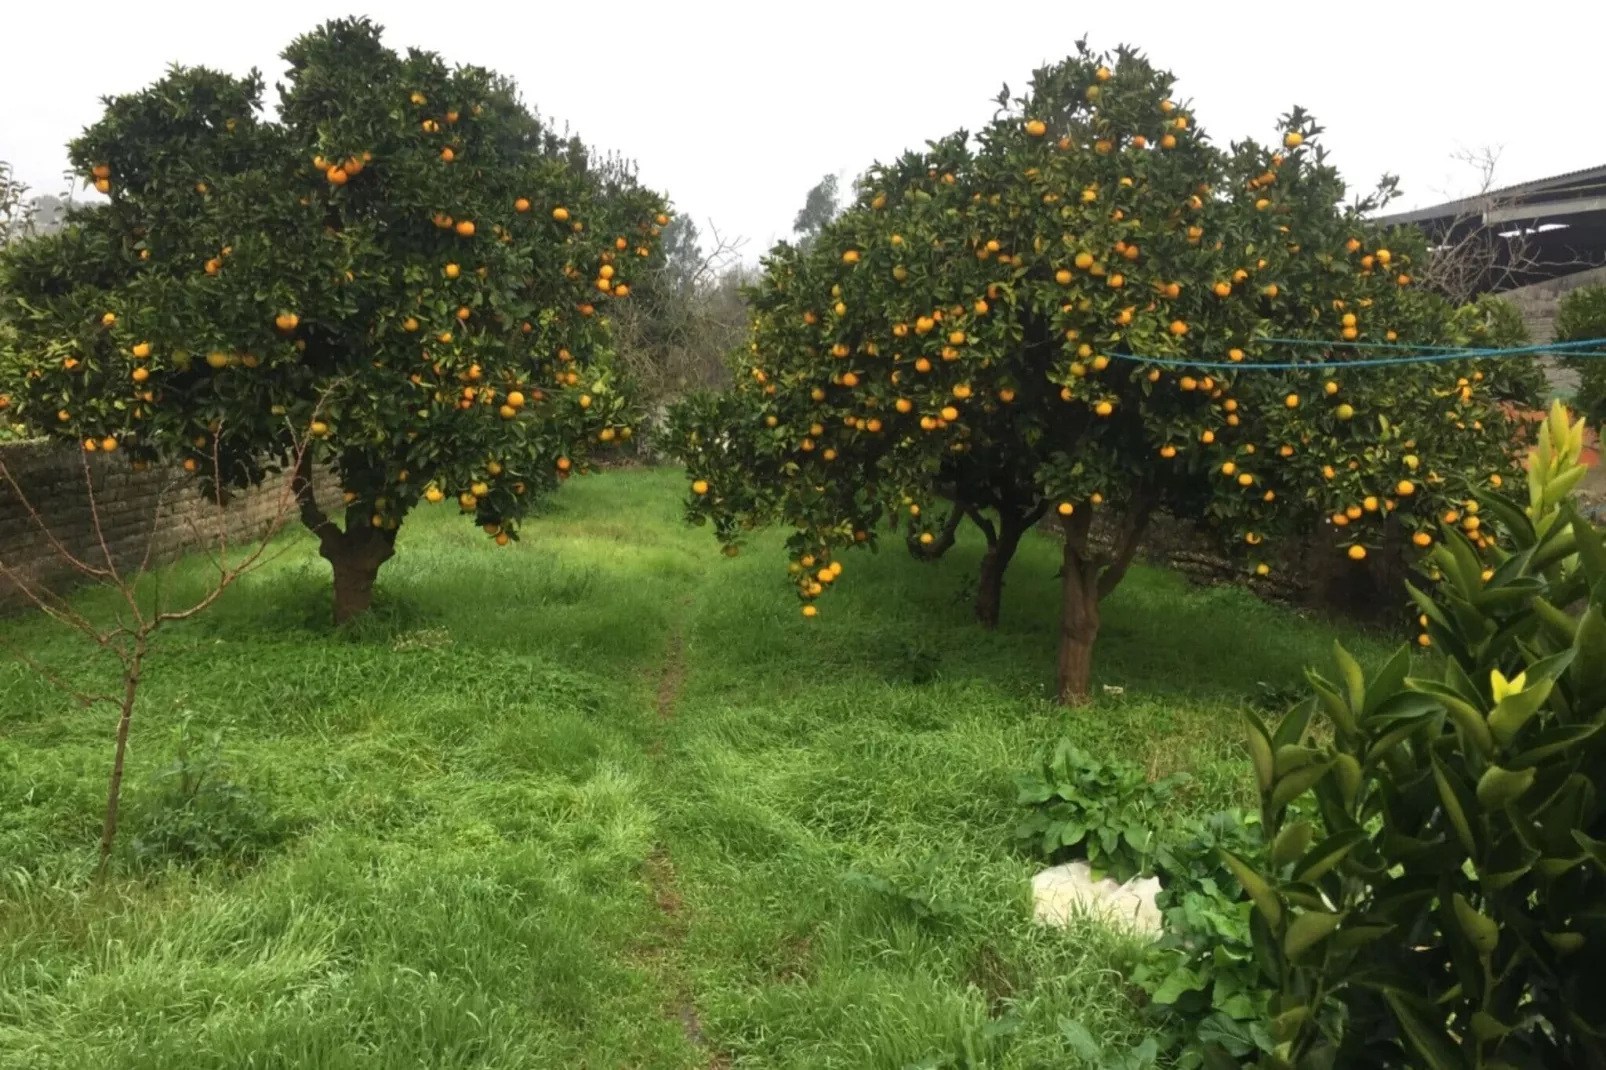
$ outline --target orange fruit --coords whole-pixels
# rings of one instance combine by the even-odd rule
[[[567,209],[561,206],[554,208],[551,214],[553,219],[560,222],[569,220],[569,213]]]

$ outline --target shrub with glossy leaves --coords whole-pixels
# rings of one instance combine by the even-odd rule
[[[1478,547],[1454,529],[1430,557],[1438,580],[1426,591],[1413,590],[1426,632],[1446,658],[1414,677],[1406,648],[1370,677],[1339,647],[1336,683],[1311,673],[1315,695],[1270,727],[1251,714],[1249,736],[1270,849],[1264,868],[1226,855],[1255,904],[1253,943],[1269,988],[1276,1044],[1267,1066],[1606,1067],[1606,982],[1598,965],[1606,936],[1606,546],[1567,498],[1586,470],[1578,463],[1583,430],[1557,405],[1547,420],[1530,464],[1526,509],[1493,494],[1482,499],[1512,535],[1509,547]]]
[[[581,467],[590,448],[628,436],[632,413],[611,384],[603,310],[628,295],[633,270],[653,255],[664,206],[620,168],[598,168],[526,110],[510,83],[482,67],[450,67],[432,52],[392,52],[366,19],[331,22],[289,45],[276,116],[264,113],[261,76],[238,78],[202,68],[177,68],[146,90],[108,99],[105,115],[69,146],[72,163],[110,202],[80,212],[63,232],[8,248],[0,265],[0,291],[17,339],[0,372],[0,391],[29,428],[98,451],[120,450],[137,463],[176,461],[205,479],[247,486],[282,464],[299,437],[317,440],[308,461],[331,465],[345,490],[345,530],[330,520],[301,478],[303,515],[335,570],[337,619],[361,610],[403,518],[418,502],[450,499],[498,541],[508,542],[532,499]]]
[[[842,554],[892,521],[925,546],[937,542],[943,495],[999,518],[988,588],[1026,527],[1048,512],[1059,515],[1066,539],[1058,694],[1069,701],[1086,695],[1100,599],[1120,582],[1150,516],[1159,509],[1204,523],[1262,568],[1258,549],[1275,536],[1330,521],[1346,531],[1342,551],[1361,560],[1392,522],[1430,541],[1433,520],[1509,464],[1486,373],[1465,361],[1379,369],[1342,367],[1375,344],[1453,345],[1452,310],[1414,284],[1410,271],[1428,255],[1417,231],[1382,232],[1365,218],[1380,197],[1345,206],[1343,184],[1314,141],[1319,128],[1300,110],[1285,117],[1277,148],[1245,142],[1223,151],[1204,138],[1190,109],[1173,98],[1171,77],[1132,52],[1100,57],[1087,51],[1036,73],[1025,96],[1000,95],[998,117],[973,136],[961,131],[862,176],[857,200],[804,251],[778,246],[753,292],[752,342],[732,393],[690,401],[676,412],[672,435],[692,478],[691,516],[734,545],[749,528],[778,521],[792,527],[790,570],[806,616],[839,575]],[[1112,513],[1113,544],[1090,538],[1094,512]],[[1341,365],[1291,370],[1264,366],[1320,360]]]

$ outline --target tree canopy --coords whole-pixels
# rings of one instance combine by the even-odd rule
[[[450,67],[435,53],[385,48],[378,26],[360,19],[333,21],[291,43],[276,118],[265,114],[260,74],[239,78],[203,68],[175,68],[145,90],[107,100],[105,115],[69,146],[72,165],[110,199],[77,213],[64,232],[14,245],[0,260],[0,293],[17,341],[0,359],[0,391],[31,430],[144,462],[177,461],[202,478],[246,487],[280,468],[304,435],[317,441],[309,462],[330,465],[344,490],[345,524],[336,525],[298,471],[302,513],[335,570],[337,619],[365,607],[377,568],[391,554],[397,528],[414,504],[450,498],[499,542],[510,541],[532,500],[583,466],[591,448],[630,436],[633,414],[609,371],[607,304],[628,298],[632,277],[654,257],[667,214],[661,197],[638,186],[628,168],[592,162],[578,141],[557,136],[522,103],[510,81],[477,66]]]
[[[1395,527],[1426,547],[1437,518],[1462,508],[1472,489],[1511,470],[1506,429],[1497,401],[1508,376],[1466,360],[1348,368],[1348,362],[1423,353],[1458,342],[1453,310],[1411,277],[1428,252],[1416,231],[1384,231],[1366,218],[1392,191],[1346,204],[1344,184],[1315,141],[1321,129],[1300,109],[1285,115],[1275,146],[1246,141],[1221,149],[1207,139],[1168,75],[1131,50],[1097,56],[1084,46],[1076,57],[1037,71],[1025,96],[1000,95],[998,116],[973,136],[963,130],[863,175],[853,204],[806,249],[778,246],[752,294],[752,339],[734,392],[691,400],[676,413],[676,438],[692,479],[690,515],[734,546],[752,528],[777,521],[792,527],[790,572],[806,616],[841,573],[843,550],[874,542],[889,520],[926,544],[939,538],[941,496],[996,513],[1014,536],[1052,509],[1066,538],[1060,693],[1069,700],[1085,693],[1099,600],[1120,582],[1150,516],[1161,510],[1205,524],[1261,571],[1269,540],[1326,523],[1341,531],[1343,552],[1359,561]]]

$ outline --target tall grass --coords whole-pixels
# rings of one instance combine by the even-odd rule
[[[110,881],[90,879],[112,727],[14,662],[0,661],[0,1067],[853,1067],[1074,1065],[1057,1024],[1073,1016],[1113,1043],[1142,1029],[1122,981],[1135,947],[1093,926],[1046,933],[1029,922],[1028,881],[1037,864],[1013,847],[1013,776],[1057,735],[1195,778],[1176,803],[1178,815],[1250,799],[1236,716],[1261,683],[1285,687],[1328,651],[1335,629],[1227,591],[1194,590],[1164,571],[1137,568],[1108,605],[1094,682],[1123,688],[1086,711],[1051,706],[1055,548],[1029,540],[1011,573],[1000,630],[978,632],[963,596],[980,548],[965,542],[934,566],[895,551],[853,556],[816,622],[803,622],[784,585],[778,535],[731,561],[680,520],[678,472],[625,471],[570,484],[515,548],[497,549],[458,516],[426,510],[408,521],[369,618],[339,633],[329,629],[326,569],[299,535],[275,565],[242,581],[211,613],[162,635],[134,726],[129,775],[130,814]],[[173,762],[177,726],[221,739],[207,759],[242,795],[232,818],[277,830],[265,854],[195,860],[133,851],[141,830],[172,818],[158,774]],[[6,641],[84,685],[101,672],[72,637],[25,617],[0,623]],[[202,583],[198,562],[165,573],[169,586]],[[663,674],[673,639],[680,653],[667,685]]]

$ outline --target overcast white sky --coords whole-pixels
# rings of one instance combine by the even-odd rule
[[[67,8],[26,0],[7,7],[5,60],[0,63],[0,156],[41,193],[61,189],[65,142],[99,114],[99,96],[134,90],[160,76],[169,62],[280,75],[278,53],[291,38],[329,17],[363,12],[385,25],[391,47],[421,46],[510,74],[545,115],[570,122],[590,143],[636,157],[645,182],[664,191],[700,225],[747,238],[750,259],[787,234],[808,189],[827,171],[851,178],[873,161],[990,117],[1000,84],[1021,88],[1033,66],[1067,55],[1083,33],[1100,49],[1131,42],[1179,77],[1179,96],[1193,99],[1201,123],[1217,141],[1268,133],[1290,104],[1304,104],[1328,129],[1325,140],[1351,184],[1369,187],[1384,170],[1403,176],[1405,209],[1470,191],[1475,175],[1451,159],[1459,149],[1502,148],[1499,180],[1512,183],[1606,162],[1600,131],[1600,50],[1606,39],[1606,1],[1285,0],[1275,4],[1141,2],[886,0],[833,4],[764,0],[731,3],[543,2],[388,2],[94,0]]]

